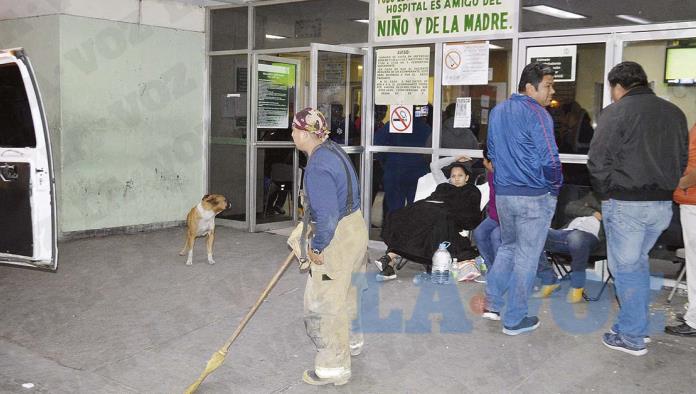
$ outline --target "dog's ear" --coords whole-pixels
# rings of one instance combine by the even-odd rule
[[[211,194],[207,194],[203,196],[202,201],[206,200],[210,195]]]

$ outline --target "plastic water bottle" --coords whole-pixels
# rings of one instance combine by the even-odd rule
[[[487,271],[487,266],[482,256],[479,256],[475,258],[475,263],[477,267],[482,274],[485,274]]]
[[[451,266],[450,273],[451,278],[455,280],[455,282],[458,278],[459,271],[458,262],[458,258],[454,257],[452,260]]]
[[[449,274],[451,267],[451,255],[447,249],[450,245],[450,243],[445,241],[441,243],[435,252],[432,259],[432,273],[431,277],[433,283],[442,284],[449,283]]]

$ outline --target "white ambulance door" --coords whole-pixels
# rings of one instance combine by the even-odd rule
[[[18,265],[55,270],[57,266],[57,237],[55,187],[49,133],[39,91],[31,64],[22,49],[0,50],[0,264]]]

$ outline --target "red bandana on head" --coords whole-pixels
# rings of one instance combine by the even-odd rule
[[[313,133],[324,139],[328,136],[329,132],[326,120],[323,114],[319,111],[310,107],[308,107],[298,112],[293,119],[293,128]]]

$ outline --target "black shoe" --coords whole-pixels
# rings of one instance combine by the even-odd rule
[[[385,254],[378,259],[374,261],[374,262],[377,267],[379,271],[383,271],[386,266],[390,265],[391,259],[389,255]]]
[[[686,323],[685,318],[683,313],[676,313],[675,316],[675,320],[680,323]]]
[[[503,326],[503,333],[513,336],[523,333],[527,332],[532,331],[539,327],[540,323],[539,319],[535,316],[530,316],[532,317],[527,317],[523,318],[521,322],[516,325],[517,326],[509,327]]]
[[[396,274],[393,267],[392,266],[387,264],[382,271],[378,274],[377,275],[377,280],[380,281],[386,281],[394,279],[396,279]]]
[[[673,335],[689,337],[696,337],[696,330],[687,324],[683,323],[675,326],[669,326],[665,327],[665,333]]]

